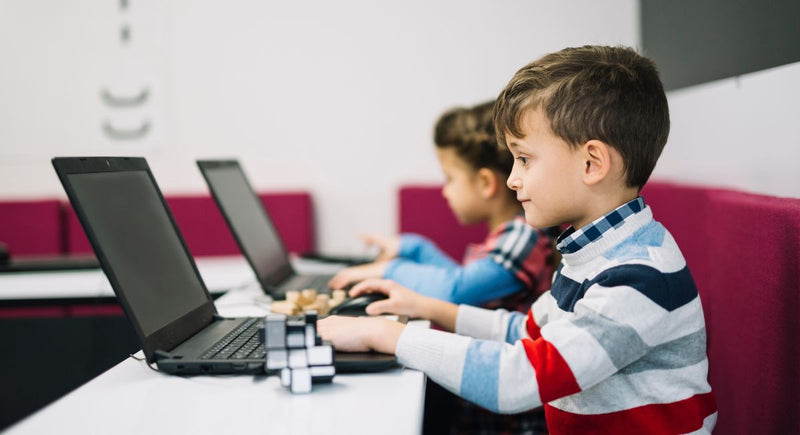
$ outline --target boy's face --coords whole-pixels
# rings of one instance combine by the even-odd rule
[[[479,187],[475,169],[458,156],[454,148],[447,147],[443,148],[436,148],[438,160],[446,178],[442,193],[451,209],[462,224],[471,224],[485,220],[484,203]]]
[[[549,122],[539,109],[529,111],[522,117],[522,129],[524,137],[516,137],[507,132],[506,139],[510,151],[515,158],[512,171],[507,181],[508,186],[515,192],[524,209],[527,223],[537,228],[578,222],[583,218],[585,186],[582,181],[582,175],[585,163],[578,152],[574,151],[569,144],[552,133]]]

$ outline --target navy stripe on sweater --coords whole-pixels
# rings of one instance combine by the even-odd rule
[[[587,280],[581,283],[572,280],[561,274],[561,267],[550,292],[562,310],[572,312],[576,303],[584,296],[586,291],[594,284],[598,284],[603,287],[627,286],[635,289],[666,310],[671,311],[682,306],[691,301],[697,296],[697,289],[687,266],[674,273],[664,273],[650,266],[635,264],[618,266],[605,270],[592,280]]]

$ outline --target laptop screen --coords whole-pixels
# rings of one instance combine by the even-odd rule
[[[181,317],[209,302],[207,293],[176,231],[154,183],[146,170],[120,171],[68,174],[69,183],[94,235],[94,239],[106,261],[106,266],[113,273],[130,308],[130,312],[144,335],[148,336]]]
[[[286,271],[291,269],[289,257],[281,239],[258,197],[253,191],[240,167],[234,162],[202,168],[214,197],[227,220],[241,248],[260,280],[265,280],[272,285],[284,277]]]

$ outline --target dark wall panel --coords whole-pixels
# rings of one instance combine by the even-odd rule
[[[95,317],[15,318],[0,318],[0,430],[41,408],[85,383],[118,363],[140,348],[139,342],[128,320],[123,316]]]
[[[744,0],[641,0],[642,45],[645,54],[654,59],[658,64],[665,87],[669,90],[761,70],[800,61],[800,0],[772,0],[768,1]]]

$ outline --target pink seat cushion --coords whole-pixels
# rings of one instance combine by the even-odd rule
[[[399,192],[399,232],[404,233],[416,233],[427,237],[455,260],[460,262],[463,258],[468,243],[477,243],[483,241],[487,235],[487,228],[485,224],[479,224],[464,226],[459,223],[441,193],[442,186],[407,186],[401,188]]]
[[[220,211],[210,196],[175,195],[166,197],[168,205],[193,256],[222,255],[240,254],[240,251]],[[258,195],[271,217],[289,252],[304,253],[313,251],[315,238],[312,206],[310,194],[303,192],[269,193]],[[68,206],[67,221],[67,236],[69,252],[82,253],[93,251],[74,212]]]
[[[60,201],[56,199],[50,200],[20,201],[0,201],[0,241],[6,244],[12,256],[19,255],[56,255],[62,253],[63,245],[61,226],[61,220]]]

